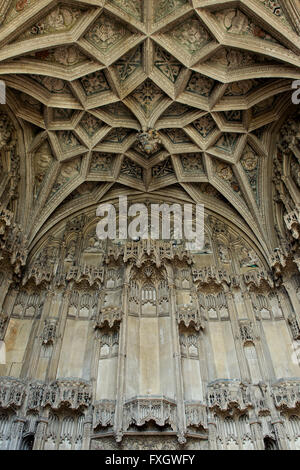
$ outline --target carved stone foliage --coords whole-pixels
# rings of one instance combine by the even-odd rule
[[[167,34],[176,44],[190,54],[194,54],[207,44],[209,43],[211,39],[210,35],[197,18],[192,18],[189,22],[189,26],[186,22],[179,24],[176,28],[171,30],[169,34]]]
[[[169,1],[163,0],[158,0],[155,4],[154,17],[156,22],[160,21],[162,19],[187,3],[187,0],[172,0],[168,2]]]
[[[154,65],[163,75],[169,79],[171,83],[175,83],[182,69],[182,64],[168,53],[159,47],[155,47],[155,52]]]
[[[93,26],[88,32],[84,38],[104,54],[108,54],[110,50],[123,40],[124,41],[128,36],[130,34],[127,28],[113,18],[105,14],[102,14],[99,19],[95,22]]]
[[[71,29],[75,25],[79,18],[81,11],[80,9],[71,6],[61,5],[52,10],[49,14],[41,19],[41,21],[33,26],[24,33],[19,36],[19,40],[31,38],[37,36],[51,34],[58,32],[65,32]]]

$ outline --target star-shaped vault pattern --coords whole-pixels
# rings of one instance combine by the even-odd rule
[[[2,24],[0,28],[0,78],[6,82],[8,104],[21,123],[26,144],[26,188],[23,204],[32,209],[23,215],[29,241],[33,243],[36,236],[56,221],[86,204],[91,205],[116,194],[116,190],[146,198],[157,195],[162,199],[173,194],[179,199],[203,203],[209,211],[225,214],[250,230],[265,248],[268,244],[267,219],[270,203],[264,196],[264,189],[270,182],[269,150],[272,139],[272,126],[289,104],[292,80],[300,79],[299,61],[300,39],[279,3],[256,0],[226,1],[198,0],[80,0],[73,1],[35,0],[19,2],[3,2]],[[145,151],[139,137],[155,130],[157,144]]]

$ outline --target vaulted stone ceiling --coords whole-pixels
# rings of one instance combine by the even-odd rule
[[[272,157],[270,150],[274,137],[273,129],[291,104],[291,81],[300,78],[299,60],[300,38],[288,14],[279,2],[267,0],[216,1],[208,0],[89,0],[76,1],[36,0],[0,1],[2,24],[0,31],[0,72],[8,87],[7,95],[9,108],[21,125],[25,144],[23,166],[25,181],[21,218],[26,227],[29,241],[33,243],[37,236],[67,215],[123,193],[142,198],[189,200],[204,203],[207,209],[235,222],[250,236],[261,242],[262,249],[268,251],[271,243],[270,228]],[[158,139],[146,152],[145,137]]]

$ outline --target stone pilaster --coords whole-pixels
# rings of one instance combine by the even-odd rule
[[[169,277],[168,282],[169,287],[170,291],[171,319],[172,331],[173,345],[175,368],[176,398],[177,396],[177,425],[178,439],[180,444],[184,444],[186,441],[185,437],[186,429],[186,422],[184,400],[184,389],[182,369],[181,358],[181,354],[179,338],[178,326],[176,314],[176,294],[174,280]]]
[[[123,295],[123,319],[120,326],[119,341],[118,371],[117,378],[117,395],[115,417],[114,429],[115,435],[117,442],[121,442],[123,435],[123,409],[125,398],[125,378],[126,356],[127,323],[128,321],[128,296],[129,286],[127,278],[124,284]]]

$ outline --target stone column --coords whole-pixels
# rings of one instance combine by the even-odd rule
[[[100,351],[99,342],[99,329],[94,327],[98,316],[101,310],[103,299],[103,285],[101,285],[101,289],[98,296],[97,303],[96,312],[94,316],[93,315],[93,320],[94,324],[90,327],[90,340],[93,344],[91,359],[91,369],[90,377],[93,389],[93,396],[96,396],[97,381],[98,373],[98,367]]]
[[[254,328],[255,341],[254,342],[257,354],[257,356],[260,368],[260,372],[263,380],[264,380],[271,375],[270,367],[272,367],[272,364],[268,364],[264,352],[260,335],[257,337],[255,333],[259,333],[258,329],[259,325],[256,319],[253,309],[252,300],[249,293],[246,289],[242,294],[248,314],[248,316],[251,321]]]
[[[174,281],[173,276],[169,278],[170,272],[168,272],[168,282],[170,293],[170,303],[171,309],[170,313],[172,329],[173,344],[175,367],[176,399],[177,397],[177,417],[178,421],[177,424],[178,440],[180,444],[184,444],[186,441],[185,437],[186,429],[186,421],[184,399],[184,388],[182,370],[180,345],[179,338],[178,325],[176,311],[176,293]]]
[[[55,295],[54,289],[48,286],[48,290],[46,294],[42,311],[41,317],[36,325],[32,331],[31,337],[29,341],[25,358],[25,362],[24,371],[28,377],[36,377],[41,350],[42,343],[41,338],[44,326],[45,319],[48,317],[51,307],[54,295]]]
[[[240,371],[242,380],[249,380],[249,376],[248,369],[243,349],[242,343],[240,339],[240,329],[238,319],[238,313],[235,305],[233,293],[229,291],[225,291],[225,295],[227,300],[228,310],[230,313],[231,323],[233,331],[233,335],[235,344],[237,357],[239,364]]]
[[[123,435],[123,407],[125,399],[125,377],[126,355],[126,342],[127,332],[128,310],[128,296],[129,286],[127,276],[124,283],[123,294],[123,317],[122,321],[120,325],[119,338],[119,348],[117,382],[117,392],[116,403],[115,418],[114,429],[115,435],[117,442],[121,442]]]
[[[56,379],[57,371],[59,362],[61,347],[64,335],[65,328],[67,317],[70,299],[71,291],[72,293],[73,284],[74,283],[70,282],[63,296],[61,307],[59,310],[59,317],[57,325],[56,333],[56,337],[53,348],[53,352],[51,357],[49,366],[47,379],[51,381]]]

